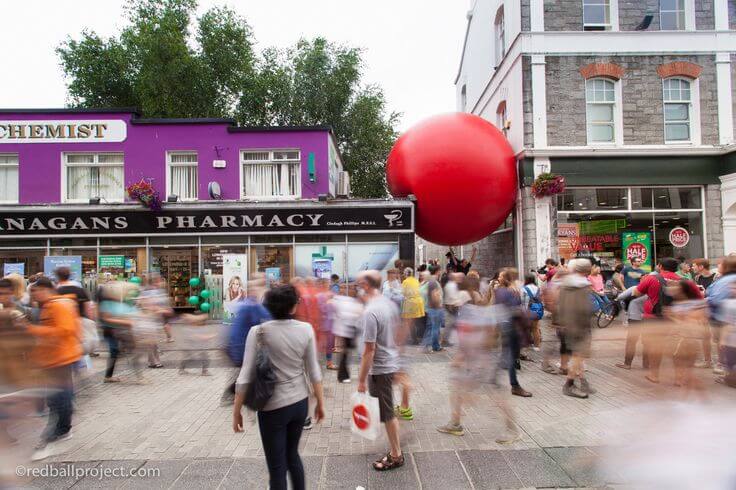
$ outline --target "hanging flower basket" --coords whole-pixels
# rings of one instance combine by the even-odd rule
[[[539,198],[551,196],[561,193],[565,190],[565,182],[564,177],[550,173],[541,173],[535,180],[532,185],[531,190],[532,195],[536,198]]]
[[[134,183],[127,187],[127,192],[130,198],[138,201],[151,210],[155,212],[160,212],[162,204],[159,193],[152,185],[150,179],[141,179],[138,183]]]

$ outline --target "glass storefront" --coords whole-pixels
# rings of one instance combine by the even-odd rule
[[[218,236],[159,236],[147,238],[113,237],[85,239],[53,239],[29,241],[5,240],[6,248],[0,248],[0,263],[14,264],[23,263],[26,277],[38,272],[44,272],[44,258],[50,255],[69,256],[82,256],[83,283],[93,291],[99,277],[113,277],[124,279],[149,272],[158,272],[166,281],[174,307],[187,309],[189,296],[196,293],[188,284],[192,277],[202,277],[205,287],[212,290],[213,317],[220,318],[229,301],[226,281],[233,284],[234,276],[244,292],[247,287],[248,278],[253,271],[265,273],[270,283],[290,281],[294,276],[327,278],[336,273],[341,281],[350,282],[355,280],[360,271],[371,269],[387,271],[399,257],[399,236],[395,234],[319,234],[309,235],[244,236],[240,235]]]
[[[702,197],[702,187],[686,187],[596,188],[568,188],[558,199],[558,247],[559,257],[567,259],[583,256],[590,257],[599,262],[604,270],[612,270],[619,261],[627,262],[633,254],[642,257],[646,266],[652,267],[659,257],[683,257],[691,259],[704,257],[706,249],[704,235]],[[689,238],[686,244],[670,240],[673,229],[684,230]]]

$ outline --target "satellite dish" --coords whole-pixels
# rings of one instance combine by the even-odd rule
[[[221,187],[219,183],[215,181],[208,183],[208,193],[211,199],[215,199],[218,200],[222,198],[221,195]]]

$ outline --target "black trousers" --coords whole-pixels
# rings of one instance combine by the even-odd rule
[[[49,408],[49,414],[48,423],[42,435],[43,442],[52,442],[68,433],[72,427],[73,401],[74,392],[73,389],[73,364],[48,369],[47,374],[49,383],[47,399],[47,404]]]
[[[305,490],[305,478],[303,466],[298,451],[299,442],[302,434],[304,422],[308,415],[308,398],[282,408],[270,411],[258,411],[258,424],[269,473],[270,490],[287,490],[287,470],[291,480],[293,490]]]
[[[350,379],[350,373],[349,375],[348,365],[351,352],[354,347],[354,343],[352,338],[343,338],[343,350],[341,358],[339,363],[337,377],[338,381],[342,382],[343,380]]]

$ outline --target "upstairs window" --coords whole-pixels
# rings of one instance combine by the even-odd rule
[[[250,150],[241,152],[242,179],[241,186],[241,197],[245,199],[293,198],[300,197],[301,184],[300,180],[300,165],[301,159],[299,150]]]
[[[461,109],[463,112],[467,111],[467,89],[466,85],[463,85],[461,90],[460,101],[461,105]]]
[[[692,106],[691,83],[687,80],[679,78],[671,78],[663,80],[664,115],[665,127],[665,143],[678,143],[691,141],[691,111]]]
[[[19,199],[18,159],[18,154],[0,154],[0,203],[18,203]]]
[[[501,63],[506,53],[505,32],[504,7],[502,5],[498,10],[494,24],[495,40],[495,66],[498,67]]]
[[[198,199],[198,160],[196,152],[169,152],[167,155],[168,179],[168,188],[167,195],[176,195],[181,201],[194,200]]]
[[[615,82],[611,80],[603,78],[593,78],[586,81],[586,101],[587,135],[588,144],[600,144],[615,143],[615,123],[616,103]]]
[[[497,118],[496,123],[497,128],[502,131],[503,135],[508,137],[508,130],[506,126],[508,120],[507,113],[507,106],[506,101],[502,101],[499,105],[497,109],[496,118]]]
[[[65,180],[63,201],[68,202],[86,202],[93,198],[100,198],[103,202],[124,202],[124,161],[122,153],[65,153],[64,158],[64,174]]]
[[[660,30],[685,30],[685,0],[660,0]]]
[[[611,30],[611,11],[610,0],[583,0],[583,26],[584,30]]]

